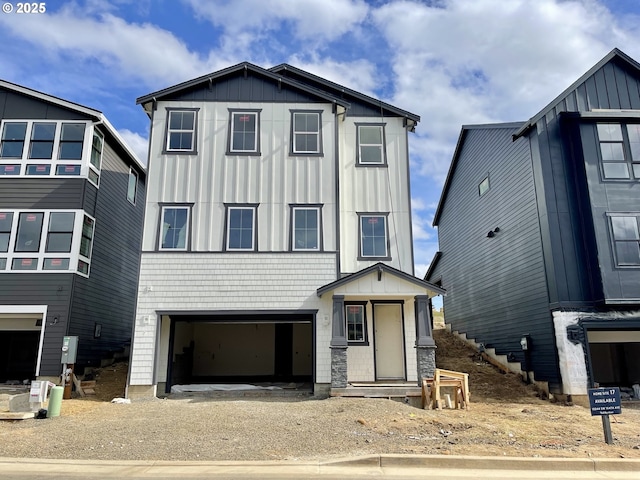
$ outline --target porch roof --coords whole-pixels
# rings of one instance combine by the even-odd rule
[[[424,294],[431,296],[444,295],[446,290],[427,281],[423,280],[394,268],[386,264],[379,262],[364,269],[325,285],[317,289],[317,294],[319,297],[328,292],[347,286],[365,278],[370,275],[372,276],[377,275],[377,281],[382,283],[384,275],[388,275],[401,284],[404,283],[408,288],[406,292],[398,291],[384,293],[392,293],[400,295],[404,293],[412,294],[416,294],[416,286]],[[371,292],[367,291],[357,292],[362,294],[373,293],[379,293],[379,288],[373,288]]]

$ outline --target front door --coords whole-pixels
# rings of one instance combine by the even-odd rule
[[[376,380],[405,380],[404,344],[404,339],[402,321],[402,304],[374,304],[374,334],[375,350]]]

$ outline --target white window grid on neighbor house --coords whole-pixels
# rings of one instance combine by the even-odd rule
[[[321,129],[322,123],[321,111],[311,110],[291,110],[291,148],[290,153],[293,155],[323,155],[323,150]]]
[[[98,187],[99,183],[104,136],[89,122],[77,121],[27,120],[2,120],[0,127],[0,175],[9,176],[63,176],[68,177],[81,176],[87,178]]]
[[[632,212],[628,213],[607,213],[610,220],[611,235],[613,246],[614,256],[619,267],[640,267],[640,212]]]
[[[366,166],[387,166],[385,127],[385,123],[356,123],[357,150],[357,154],[356,164]]]
[[[0,210],[0,272],[23,273],[41,272],[48,273],[72,272],[85,276],[89,275],[93,242],[95,219],[81,210],[46,210],[30,209],[28,210]]]
[[[227,153],[237,155],[260,155],[260,109],[228,109],[229,113],[229,132]]]
[[[175,153],[196,154],[197,136],[197,119],[198,109],[175,109],[167,108],[167,120],[165,144],[165,152]]]
[[[640,124],[598,123],[596,126],[598,137],[600,150],[602,174],[604,179],[609,180],[636,181],[640,180]]]

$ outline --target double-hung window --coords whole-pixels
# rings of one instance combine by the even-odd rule
[[[170,205],[163,206],[161,212],[160,241],[159,250],[173,250],[186,251],[189,246],[189,232],[190,210],[189,206],[183,205],[181,206]]]
[[[235,206],[227,205],[226,246],[226,250],[231,251],[256,251],[256,231],[255,227],[256,219],[256,205],[251,205]]]
[[[260,139],[259,135],[260,117],[260,110],[243,110],[229,109],[230,117],[230,122],[228,148],[228,154],[251,155],[260,155]]]
[[[610,218],[616,263],[619,266],[640,266],[640,213],[634,214],[609,214]]]
[[[292,205],[292,241],[291,239],[292,250],[307,251],[321,251],[320,206],[300,206]]]
[[[598,123],[597,129],[602,165],[602,172],[604,179],[611,180],[640,180],[640,124]]]
[[[322,122],[321,115],[321,111],[291,111],[292,115],[291,128],[291,153],[294,155],[322,155],[322,145],[321,126]]]
[[[368,345],[366,310],[366,302],[345,302],[345,316],[348,345]]]
[[[389,252],[388,238],[387,213],[377,213],[375,214],[359,214],[359,225],[360,253],[359,258],[364,260],[371,259],[382,259],[386,260],[390,259]]]
[[[357,165],[376,166],[383,166],[387,164],[385,138],[384,128],[385,124],[381,123],[377,124],[356,124],[357,132]]]
[[[166,146],[165,151],[172,153],[187,153],[192,154],[196,153],[197,113],[197,109],[167,109],[167,129]]]

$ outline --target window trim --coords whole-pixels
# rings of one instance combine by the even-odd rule
[[[603,120],[594,122],[594,130],[597,146],[597,152],[600,174],[602,182],[620,182],[624,183],[635,182],[640,182],[640,176],[636,177],[634,173],[634,165],[640,169],[640,159],[635,160],[632,155],[628,129],[628,125],[638,125],[638,122],[620,121],[611,121]],[[604,161],[601,146],[603,144],[621,144],[623,153],[624,161]],[[598,130],[598,125],[616,125],[620,127],[622,138],[621,140],[601,140]],[[611,178],[606,176],[604,168],[605,164],[611,164],[626,165],[629,176],[626,178]]]
[[[91,137],[91,143],[89,155],[89,169],[87,174],[87,178],[97,187],[99,187],[103,159],[104,145],[104,135],[98,129],[94,128],[93,133]],[[96,137],[100,139],[99,166],[93,165],[94,140]],[[95,182],[91,177],[91,171],[97,176],[97,180]]]
[[[345,334],[347,341],[347,346],[369,346],[368,321],[367,311],[368,301],[344,301],[344,314],[345,330]],[[362,307],[363,317],[363,340],[349,340],[348,317],[348,306],[358,306]]]
[[[290,149],[289,156],[320,157],[324,156],[323,149],[322,126],[322,110],[298,110],[290,109]],[[317,132],[295,132],[295,116],[298,114],[316,114],[318,118],[318,128]],[[296,134],[302,134],[311,134],[315,133],[317,140],[317,147],[316,151],[296,151]]]
[[[158,223],[156,251],[161,252],[191,252],[192,225],[191,222],[192,215],[193,203],[159,203],[160,210]],[[185,248],[162,248],[162,236],[164,211],[171,208],[180,209],[186,209],[187,213],[186,225],[186,233],[187,237],[185,240]]]
[[[12,214],[11,228],[7,252],[0,252],[0,265],[4,264],[4,268],[0,268],[0,273],[72,273],[88,277],[91,263],[91,259],[80,254],[83,223],[85,216],[93,221],[92,241],[90,255],[95,241],[96,219],[83,210],[71,209],[1,209],[0,213],[7,213]],[[51,213],[74,213],[74,220],[71,241],[71,247],[69,252],[47,252]],[[43,217],[40,231],[39,248],[37,252],[24,252],[15,250],[15,245],[17,238],[17,230],[21,214],[29,213],[42,213]],[[12,269],[15,259],[33,259],[37,263],[34,269]],[[46,260],[69,260],[68,269],[45,269]],[[79,261],[87,263],[87,273],[79,272],[76,267]]]
[[[389,212],[356,212],[358,216],[358,255],[357,259],[360,261],[370,261],[379,260],[387,261],[392,260],[390,249],[389,224],[388,218],[389,216]],[[386,256],[367,256],[363,255],[362,220],[368,217],[382,217],[385,221]]]
[[[192,108],[184,107],[186,108],[174,107],[165,107],[166,114],[163,149],[162,154],[193,155],[197,155],[198,129],[198,120],[200,108]],[[169,144],[170,146],[169,138],[172,131],[169,127],[172,113],[177,113],[177,112],[181,113],[186,112],[194,112],[194,124],[192,132],[192,144],[190,149],[170,149]],[[190,130],[178,130],[181,132],[187,132]]]
[[[617,249],[616,246],[617,242],[625,242],[633,243],[634,240],[616,240],[613,227],[613,217],[630,217],[635,218],[639,235],[640,237],[640,212],[606,212],[606,214],[610,238],[610,246],[615,268],[626,269],[640,269],[640,262],[636,264],[628,264],[620,263],[618,259]],[[640,238],[634,242],[638,243],[640,249]]]
[[[259,204],[237,204],[225,203],[224,244],[223,252],[256,252],[258,244],[258,227],[257,217]],[[231,248],[229,245],[231,210],[253,210],[252,225],[252,244],[251,248]]]
[[[261,156],[261,125],[260,118],[262,109],[248,109],[228,108],[229,115],[228,128],[227,148],[226,155],[233,156]],[[256,119],[255,145],[255,149],[251,150],[233,150],[233,119],[236,114],[245,114],[254,115]]]
[[[320,252],[324,251],[323,238],[323,231],[322,224],[323,226],[322,212],[323,204],[289,204],[290,210],[290,214],[289,229],[290,233],[289,238],[289,251],[304,252]],[[317,243],[318,247],[314,249],[300,248],[295,248],[295,210],[317,210]]]
[[[382,122],[369,122],[365,123],[355,123],[356,129],[356,167],[362,167],[387,168],[388,166],[386,138],[386,123]],[[361,160],[360,143],[360,127],[380,127],[381,129],[382,142],[381,147],[382,155],[381,162],[364,162]],[[369,146],[374,144],[365,144]]]
[[[135,206],[136,204],[136,199],[138,187],[138,179],[139,181],[138,173],[134,169],[130,167],[129,171],[127,187],[127,199],[129,203]],[[135,177],[135,182],[133,192],[133,199],[130,195],[131,183],[131,179]]]

